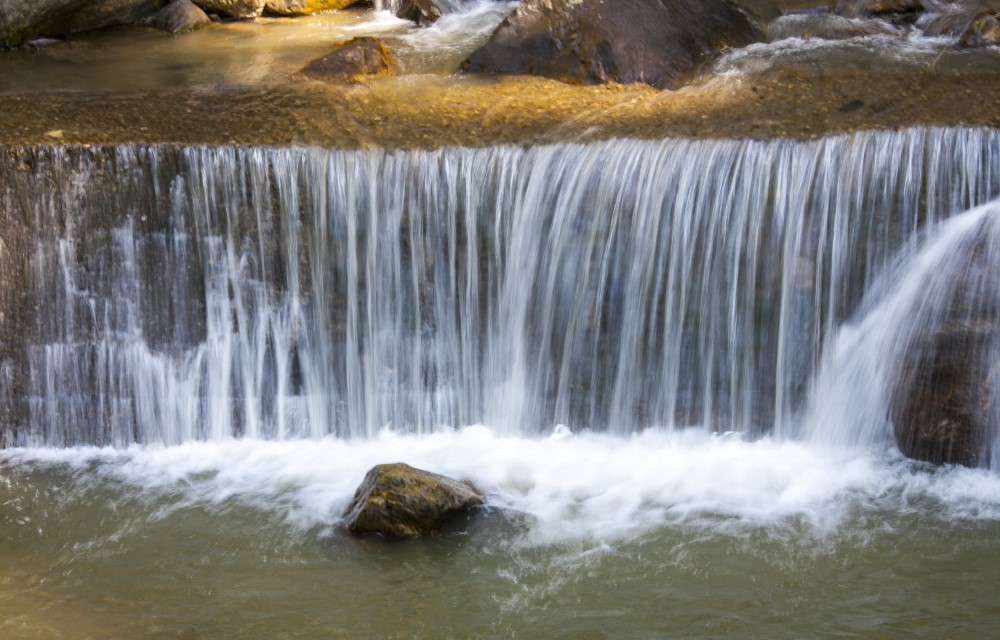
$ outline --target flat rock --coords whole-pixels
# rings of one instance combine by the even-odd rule
[[[263,12],[266,0],[194,0],[195,4],[207,13],[216,13],[233,18],[242,19],[252,19],[260,16]]]
[[[365,36],[353,39],[338,46],[328,54],[310,63],[303,71],[308,75],[322,79],[344,80],[359,76],[390,75],[393,62],[382,42],[376,38]]]
[[[358,535],[378,534],[393,538],[409,538],[436,532],[446,521],[463,512],[483,504],[483,496],[472,484],[414,468],[402,463],[377,465],[367,473],[345,513],[345,527],[350,533]]]
[[[264,7],[266,13],[270,14],[290,16],[301,15],[309,15],[324,11],[335,10],[341,10],[363,2],[365,0],[266,0]]]
[[[658,88],[677,88],[691,80],[699,64],[726,47],[742,46],[761,39],[763,35],[753,24],[747,14],[728,0],[619,0],[615,2],[600,0],[525,0],[500,26],[486,45],[472,54],[463,65],[463,70],[471,72],[536,75],[576,83],[646,83]]]

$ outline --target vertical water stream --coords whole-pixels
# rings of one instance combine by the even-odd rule
[[[2,428],[11,444],[176,443],[192,439],[369,436],[384,427],[416,432],[479,423],[526,435],[556,426],[624,433],[651,426],[795,435],[810,382],[828,344],[881,272],[919,245],[922,228],[1000,194],[1000,133],[962,128],[860,133],[814,141],[612,141],[581,145],[402,151],[147,146],[0,148],[0,207],[4,225],[0,303],[5,320],[0,392],[9,404]]]

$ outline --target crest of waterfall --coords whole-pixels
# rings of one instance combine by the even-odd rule
[[[889,265],[918,249],[921,229],[1000,193],[1000,132],[982,129],[915,129],[896,132],[867,132],[815,141],[675,140],[413,151],[163,146],[0,148],[2,362],[0,392],[7,402],[2,424],[9,443],[54,445],[177,442],[193,439],[367,436],[385,427],[416,432],[480,423],[516,433],[543,432],[558,425],[626,434],[645,427],[687,427],[794,435],[811,378],[837,329]]]

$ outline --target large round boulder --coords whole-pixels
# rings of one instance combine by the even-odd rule
[[[725,47],[742,46],[761,39],[763,35],[746,14],[728,0],[523,0],[517,9],[500,25],[487,44],[472,54],[463,65],[464,70],[472,72],[537,75],[576,83],[646,83],[658,88],[676,88],[690,81],[699,65]]]
[[[378,534],[394,538],[409,538],[436,532],[446,522],[461,513],[483,504],[483,496],[473,484],[414,468],[404,463],[376,465],[365,476],[344,516],[345,526],[348,531],[357,535]]]
[[[13,47],[33,38],[61,36],[76,32],[130,24],[153,14],[166,4],[166,0],[0,0],[0,47]]]

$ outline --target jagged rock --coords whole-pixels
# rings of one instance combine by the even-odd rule
[[[402,0],[396,11],[397,17],[415,22],[420,26],[424,26],[435,22],[441,17],[441,10],[433,0]]]
[[[61,36],[76,32],[129,24],[154,13],[166,4],[165,0],[0,0],[0,46],[11,47],[36,38]]]
[[[365,36],[353,39],[340,45],[327,55],[312,62],[302,71],[308,75],[325,79],[346,79],[357,76],[372,75],[390,75],[393,62],[387,50],[379,39]]]
[[[341,10],[363,2],[365,0],[266,0],[265,7],[265,12],[270,14],[291,16],[298,15],[309,15],[323,11],[332,10]]]
[[[793,37],[836,40],[875,35],[887,35],[896,33],[895,29],[888,24],[879,20],[850,19],[833,13],[826,12],[822,13],[809,13],[785,15],[776,19],[768,26],[767,38],[770,42]]]
[[[963,33],[959,39],[959,44],[962,46],[972,47],[983,46],[995,46],[1000,45],[1000,13],[984,12],[976,16],[969,26]]]
[[[989,237],[983,237],[972,248],[969,262],[958,276],[950,301],[941,322],[915,340],[907,353],[890,404],[890,414],[900,451],[908,457],[938,464],[956,464],[976,467],[981,461],[1000,407],[995,389],[1000,380],[1000,366],[994,361],[1000,341],[1000,305],[993,291],[1000,269],[1000,262],[989,246]]]
[[[742,46],[760,39],[762,35],[745,14],[728,0],[621,0],[614,2],[599,0],[525,0],[500,26],[486,45],[472,54],[462,66],[465,71],[491,73],[536,75],[580,83],[643,82],[659,88],[676,88],[688,82],[701,62],[726,46]]]
[[[258,17],[262,14],[266,0],[194,0],[195,4],[197,5],[207,13],[215,12],[227,17],[242,19],[252,19]]]
[[[379,534],[395,538],[410,538],[437,531],[446,521],[463,512],[483,504],[483,496],[472,484],[414,468],[402,463],[377,465],[367,473],[345,513],[345,528],[353,534]]]
[[[146,25],[175,33],[193,30],[212,24],[212,21],[206,13],[189,0],[175,0],[148,19]]]

